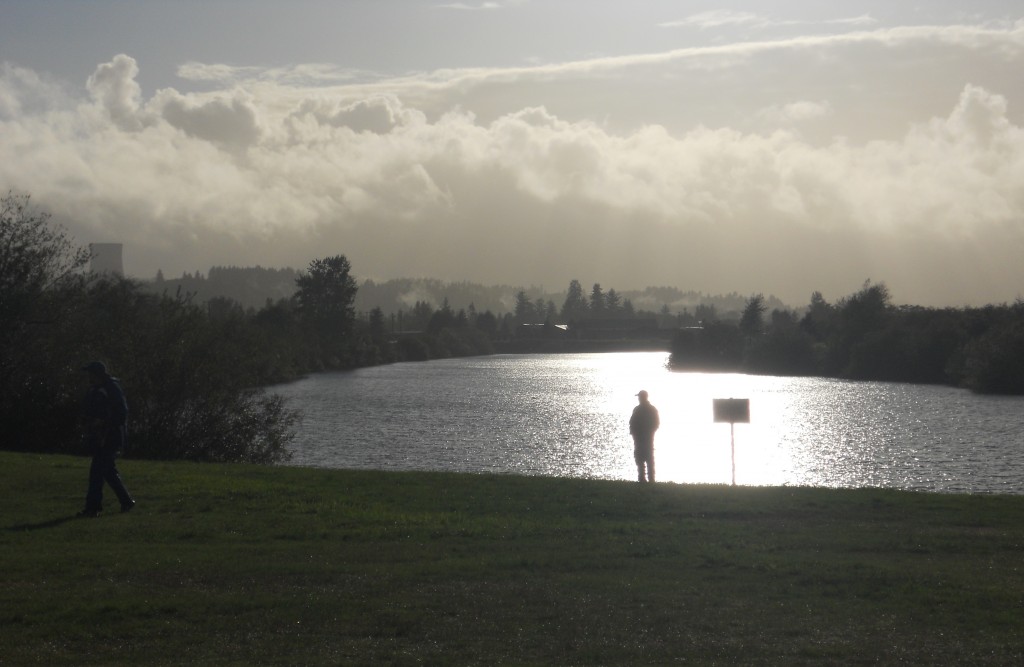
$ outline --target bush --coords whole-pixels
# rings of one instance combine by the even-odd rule
[[[270,463],[286,459],[296,415],[278,399],[255,387],[264,372],[260,365],[264,352],[256,329],[239,313],[215,319],[186,299],[146,294],[132,281],[111,277],[49,291],[46,298],[65,304],[60,323],[38,328],[32,352],[8,397],[5,448],[49,452],[68,452],[78,450],[77,421],[80,396],[87,386],[80,366],[92,359],[102,359],[123,382],[130,409],[127,455],[141,458]]]
[[[1021,352],[1024,348],[1024,321],[1017,319],[997,326],[970,343],[965,352],[965,384],[972,389],[981,393],[1024,394],[1024,356]]]
[[[731,372],[741,370],[743,363],[743,340],[738,327],[732,323],[712,322],[702,328],[682,330],[674,337],[671,348],[670,365],[675,370]]]

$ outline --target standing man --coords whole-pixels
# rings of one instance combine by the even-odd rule
[[[630,430],[634,443],[634,456],[637,467],[639,482],[655,482],[654,447],[654,435],[660,425],[659,411],[649,402],[647,390],[641,390],[637,395],[639,403],[633,410],[629,422]]]
[[[128,512],[134,507],[135,502],[123,484],[115,464],[116,455],[124,447],[126,436],[127,404],[119,380],[111,376],[102,362],[92,361],[82,369],[88,374],[90,386],[85,398],[83,409],[85,436],[93,455],[90,470],[85,509],[78,515],[84,517],[97,517],[102,510],[102,499],[104,482],[110,485],[120,502],[121,512]]]

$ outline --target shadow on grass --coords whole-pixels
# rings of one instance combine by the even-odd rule
[[[11,526],[6,529],[10,532],[17,532],[28,531],[51,528],[61,525],[68,522],[83,519],[75,514],[67,516],[51,519],[47,521],[35,523],[21,524]]]

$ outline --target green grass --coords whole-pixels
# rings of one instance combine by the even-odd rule
[[[1024,497],[917,494],[891,491],[692,486],[479,475],[329,471],[276,467],[123,461],[121,471],[140,504],[132,514],[73,520],[84,495],[88,459],[0,453],[6,487],[0,521],[0,665],[106,664],[551,665],[721,664],[1023,664],[1024,653]]]

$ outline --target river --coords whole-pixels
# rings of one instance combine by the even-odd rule
[[[877,487],[953,493],[1024,493],[1024,397],[991,397],[940,386],[725,374],[678,373],[667,370],[667,352],[551,355],[502,355],[388,365],[347,372],[315,374],[296,382],[271,388],[303,413],[292,446],[292,465],[335,468],[480,472],[621,480],[636,479],[627,421],[640,389],[646,389],[661,415],[662,426],[655,439],[658,482],[843,487]],[[749,398],[750,423],[714,423],[711,406],[716,398]]]

